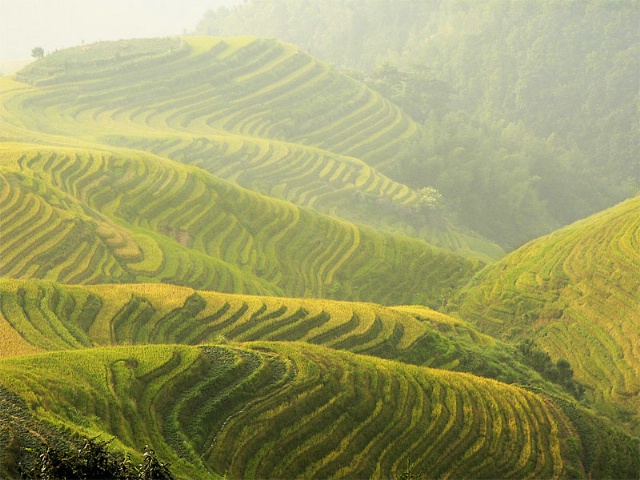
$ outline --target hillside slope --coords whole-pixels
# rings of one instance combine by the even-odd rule
[[[215,473],[237,478],[258,476],[268,478],[386,478],[400,473],[409,459],[417,470],[433,477],[450,478],[472,475],[477,478],[557,478],[583,468],[579,460],[572,464],[571,441],[576,455],[581,449],[574,427],[560,406],[547,398],[513,387],[468,375],[421,368],[301,344],[258,343],[241,346],[146,346],[70,351],[6,359],[0,363],[0,385],[25,397],[27,407],[41,419],[75,430],[114,435],[127,447],[151,443],[159,456],[171,461],[173,470],[183,478],[213,478]],[[619,438],[594,457],[588,471],[609,474],[633,474],[634,463],[612,465],[605,452],[632,459],[633,442]]]
[[[554,359],[565,358],[570,362],[579,381],[588,387],[588,394],[605,411],[610,410],[606,403],[613,402],[617,407],[609,413],[637,426],[640,412],[640,356],[638,346],[640,332],[640,197],[635,197],[616,206],[526,245],[480,273],[463,295],[459,314],[477,325],[482,331],[513,339],[533,338],[548,351]]]
[[[414,162],[406,162],[405,181],[428,174],[432,186],[439,189],[460,221],[511,248],[612,205],[636,193],[640,184],[640,127],[638,77],[640,66],[640,12],[636,0],[567,2],[563,0],[534,1],[530,0],[461,1],[445,0],[360,1],[326,0],[310,4],[296,0],[249,0],[233,8],[207,12],[196,30],[201,35],[253,35],[276,38],[299,45],[325,60],[362,71],[394,101],[433,130],[414,155]],[[493,221],[486,226],[485,217]]]
[[[535,371],[526,366],[515,348],[480,333],[463,322],[422,306],[386,307],[375,304],[308,299],[239,295],[194,290],[184,287],[153,284],[68,286],[45,281],[2,279],[0,283],[0,358],[46,351],[146,343],[198,345],[206,342],[231,341],[299,341],[419,365],[471,373],[505,382],[533,386],[549,392],[563,393],[563,388],[543,381]]]
[[[76,149],[57,149],[9,143],[0,148],[0,187],[1,275],[14,278],[43,278],[69,283],[98,283],[163,282],[226,292],[328,297],[400,304],[422,302],[434,306],[440,306],[455,289],[465,283],[479,265],[418,240],[383,233],[245,190],[199,169],[136,151],[104,151]]]
[[[280,139],[325,149],[335,153],[357,157],[373,165],[392,162],[403,141],[412,139],[417,133],[417,125],[386,99],[361,83],[339,73],[293,46],[276,41],[248,37],[225,39],[213,37],[195,37],[184,39],[159,39],[107,42],[67,49],[48,56],[22,70],[16,79],[43,88],[23,104],[29,117],[39,118],[45,110],[51,116],[45,130],[54,131],[62,127],[55,119],[82,122],[84,129],[98,124],[123,122],[151,129],[170,129],[197,134],[228,132],[262,138]]]
[[[326,213],[426,240],[462,254],[495,259],[503,253],[495,244],[452,227],[438,208],[438,196],[425,177],[414,189],[393,180],[396,163],[409,143],[415,143],[420,134],[414,121],[378,93],[288,44],[252,38],[207,38],[157,39],[98,43],[57,52],[22,70],[16,80],[0,80],[0,96],[5,106],[0,139],[102,148],[125,146],[190,163],[241,186]]]

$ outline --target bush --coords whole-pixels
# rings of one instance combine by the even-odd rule
[[[109,451],[106,446],[112,441],[99,441],[95,438],[85,438],[78,449],[63,448],[44,444],[44,450],[39,456],[35,466],[28,470],[21,472],[23,480],[71,480],[102,479],[127,480],[174,480],[167,464],[160,462],[155,456],[155,452],[146,445],[142,463],[138,465],[132,464],[129,456]]]
[[[573,370],[569,362],[565,359],[560,359],[554,364],[549,355],[531,339],[527,339],[518,344],[518,349],[522,357],[523,362],[538,372],[545,379],[561,386],[569,393],[578,400],[582,399],[584,394],[584,387],[573,379]]]

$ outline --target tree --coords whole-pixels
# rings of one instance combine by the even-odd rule
[[[40,59],[44,57],[44,49],[41,47],[36,47],[32,49],[31,54],[32,57],[38,59]]]

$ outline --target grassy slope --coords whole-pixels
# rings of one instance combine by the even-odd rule
[[[387,478],[402,471],[407,460],[413,460],[416,470],[440,479],[472,475],[477,478],[545,478],[562,476],[581,465],[570,463],[575,427],[556,403],[524,390],[464,374],[425,369],[304,344],[253,343],[242,346],[139,346],[61,352],[7,359],[0,364],[0,384],[22,395],[40,419],[90,433],[108,432],[128,447],[151,443],[160,457],[173,461],[173,470],[189,478],[206,478],[214,472],[232,477],[307,478]]]
[[[419,127],[380,95],[287,44],[249,38],[223,39],[211,38],[108,42],[57,52],[23,70],[17,78],[37,86],[33,89],[7,79],[0,90],[5,90],[6,117],[12,117],[3,135],[7,138],[46,138],[48,142],[127,146],[193,164],[247,188],[324,212],[421,238],[459,253],[484,258],[498,258],[503,252],[493,244],[453,229],[416,191],[390,179],[379,170],[380,163],[392,165],[406,142],[414,142]]]
[[[189,477],[203,478],[206,469],[241,477],[259,473],[283,477],[303,476],[388,477],[412,459],[419,471],[442,477],[551,477],[570,473],[622,477],[638,469],[633,453],[640,443],[583,410],[520,363],[511,348],[446,315],[419,306],[387,307],[364,303],[222,294],[166,285],[67,286],[41,281],[3,279],[0,284],[0,334],[2,415],[9,415],[0,431],[0,472],[16,463],[16,444],[38,445],[36,431],[56,440],[64,431],[50,428],[61,423],[90,435],[105,432],[132,448],[151,443],[164,459],[172,459],[176,470]],[[460,370],[528,385],[529,392],[482,378],[376,360],[371,355],[447,369]],[[205,344],[213,342],[219,346],[205,349],[206,362],[194,352],[161,345],[155,350],[136,350],[130,344]],[[251,340],[272,340],[258,348],[273,352],[256,356]],[[498,453],[506,458],[502,463],[487,461]],[[290,415],[305,419],[294,429]],[[331,353],[337,349],[368,355]],[[159,398],[171,398],[177,405],[169,406]],[[29,405],[11,395],[16,391]],[[292,372],[303,373],[294,383]],[[105,350],[99,347],[119,346],[127,347]],[[250,429],[257,437],[243,437]],[[54,358],[43,353],[58,350]]]
[[[541,381],[537,374],[522,364],[518,355],[512,347],[481,334],[462,322],[424,307],[384,307],[376,304],[307,299],[238,295],[199,291],[177,286],[152,284],[124,285],[66,286],[44,281],[0,279],[0,357],[28,354],[41,351],[124,345],[132,343],[176,343],[193,345],[225,339],[231,341],[298,341],[420,365],[472,373],[510,383],[533,385],[553,391],[554,387]]]
[[[462,297],[460,315],[476,323],[483,331],[516,339],[533,338],[549,352],[554,359],[566,358],[574,368],[576,378],[586,386],[591,397],[604,410],[609,410],[608,402],[613,402],[615,409],[609,412],[637,426],[640,412],[640,364],[637,341],[640,336],[640,214],[640,197],[635,197],[614,207],[526,245],[480,273]]]
[[[226,292],[345,298],[400,304],[422,302],[438,307],[479,265],[415,239],[385,234],[245,190],[201,170],[147,154],[129,151],[100,152],[95,150],[49,148],[7,144],[0,151],[2,210],[2,253],[0,268],[3,276],[18,278],[44,278],[69,283],[133,282],[158,281]]]

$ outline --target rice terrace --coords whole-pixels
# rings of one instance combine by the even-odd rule
[[[0,79],[0,479],[118,478],[127,479],[639,479],[640,475],[640,107],[640,9],[637,1],[430,1],[251,0],[207,12],[189,35],[91,42],[49,52],[33,49],[33,61]]]

